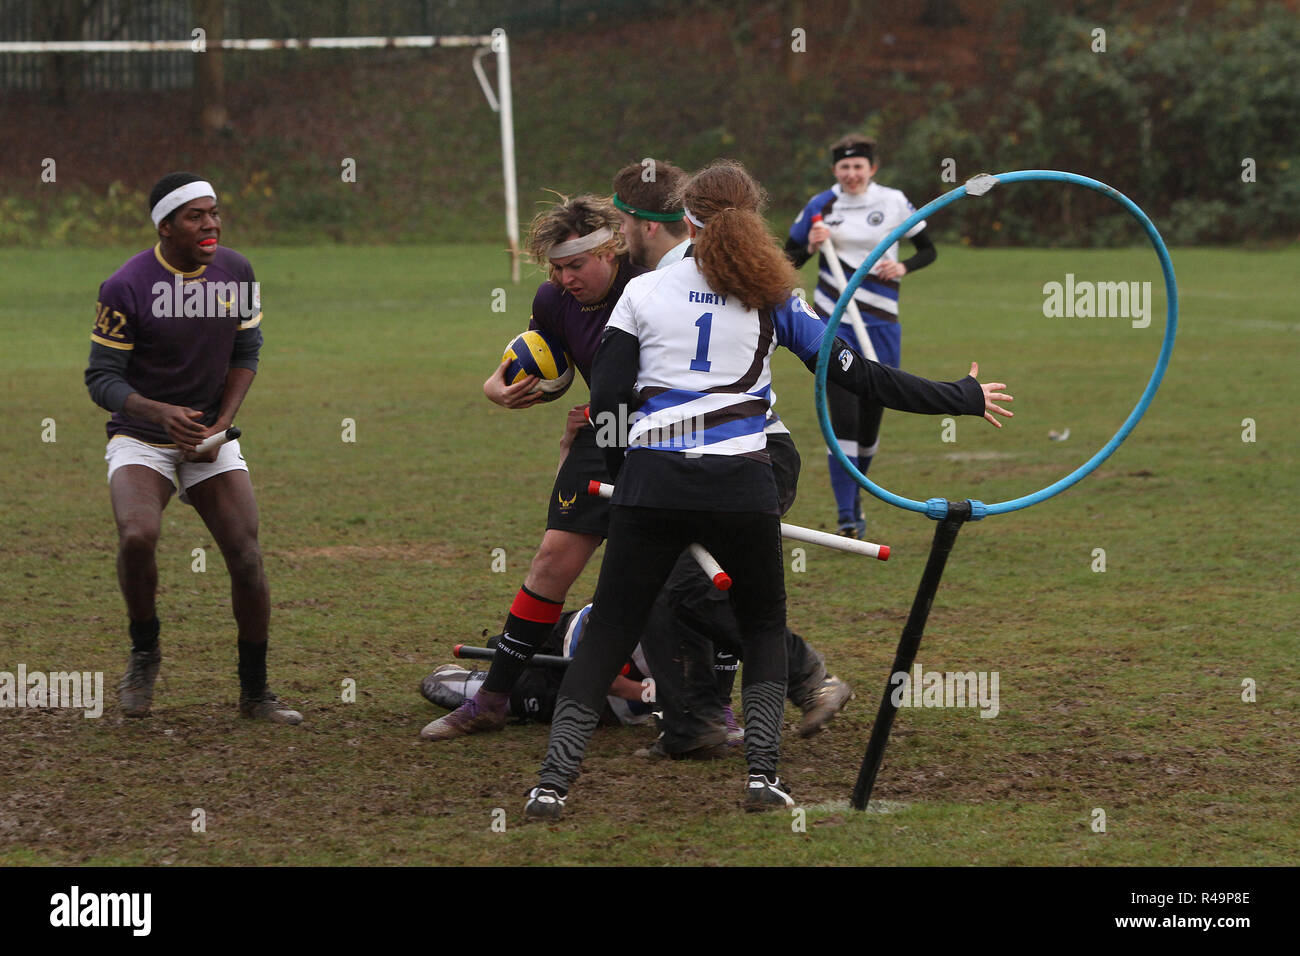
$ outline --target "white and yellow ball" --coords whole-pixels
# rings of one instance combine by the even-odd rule
[[[503,361],[509,363],[503,373],[504,380],[509,386],[531,375],[540,379],[534,391],[541,393],[545,402],[553,401],[561,397],[571,385],[574,377],[574,367],[571,359],[560,341],[553,336],[537,330],[528,330],[515,337],[508,345],[503,355]]]

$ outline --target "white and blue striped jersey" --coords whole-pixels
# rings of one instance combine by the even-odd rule
[[[733,298],[711,291],[693,256],[676,264],[630,280],[607,325],[636,337],[639,343],[639,365],[636,379],[639,408],[628,430],[628,447],[732,457],[761,453],[766,445],[764,433],[771,397],[770,355],[781,344],[805,361],[818,351],[826,328],[811,308],[796,296],[774,310],[749,310]]]
[[[838,184],[811,199],[794,223],[789,234],[800,245],[807,245],[813,215],[821,213],[829,229],[846,278],[853,274],[886,235],[912,215],[916,209],[901,191],[872,182],[861,195],[845,195]],[[899,282],[870,276],[863,281],[854,297],[866,323],[898,322]],[[813,302],[824,314],[831,315],[843,288],[835,283],[824,253],[819,258],[819,279]],[[898,245],[896,241],[879,260],[898,261]],[[909,239],[927,227],[923,219],[905,234]],[[847,338],[852,336],[852,329],[841,328],[838,334]],[[830,210],[822,211],[833,201]]]

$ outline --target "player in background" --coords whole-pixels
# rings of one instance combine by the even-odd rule
[[[656,676],[656,696],[662,707],[662,735],[650,748],[637,752],[652,757],[707,759],[721,755],[718,744],[736,740],[739,732],[730,704],[741,646],[740,635],[728,595],[713,588],[689,554],[683,554],[651,611],[642,645]],[[684,218],[680,191],[688,176],[674,165],[649,159],[623,167],[615,176],[613,203],[618,208],[632,261],[658,271],[682,260],[691,244]],[[828,673],[822,655],[787,628],[788,696],[803,712],[799,733],[806,736],[816,733],[841,710],[853,693],[847,683]],[[788,430],[770,407],[765,428],[783,515],[794,502],[800,466],[800,457]],[[649,639],[657,631],[664,640]]]
[[[609,507],[607,500],[586,493],[590,480],[610,481],[593,427],[584,427],[580,408],[570,411],[565,436],[571,446],[566,450],[551,492],[546,532],[523,583],[511,605],[488,677],[472,697],[450,714],[426,725],[419,736],[428,740],[441,740],[502,728],[506,721],[511,690],[559,619],[567,593],[604,537]],[[528,327],[550,333],[560,340],[589,385],[591,363],[609,315],[628,281],[645,270],[630,264],[622,239],[617,211],[608,200],[586,195],[564,200],[533,218],[525,245],[534,262],[549,264],[549,279],[537,288]],[[527,408],[541,400],[533,376],[508,386],[502,377],[505,361],[484,382],[484,394],[494,403],[509,409]]]
[[[643,621],[683,549],[694,540],[710,550],[733,577],[732,597],[744,640],[745,662],[742,692],[747,762],[746,809],[760,810],[794,805],[776,773],[785,693],[785,597],[777,495],[764,432],[772,352],[778,344],[791,349],[812,371],[826,329],[792,292],[798,276],[768,232],[760,213],[764,198],[760,186],[738,164],[718,163],[692,176],[682,192],[695,255],[629,283],[608,323],[592,373],[592,418],[615,415],[619,406],[639,407],[647,416],[631,426],[624,442],[603,447],[616,480],[605,555],[585,639],[562,681],[538,786],[530,791],[524,812],[529,819],[558,819],[598,719],[605,689],[640,636]],[[856,393],[870,393],[892,408],[932,414],[1010,415],[994,402],[1009,399],[996,383],[981,387],[972,374],[957,382],[937,383],[861,359],[839,340],[829,374]],[[676,435],[703,410],[703,430],[688,448],[655,436]]]
[[[797,269],[819,251],[819,276],[813,303],[822,318],[830,317],[843,290],[835,281],[821,246],[830,237],[847,279],[858,269],[881,239],[916,211],[903,193],[873,181],[880,167],[874,140],[854,133],[839,140],[831,146],[832,171],[837,181],[834,187],[813,197],[791,227],[785,249]],[[922,220],[907,233],[915,248],[915,255],[899,262],[897,242],[882,256],[854,295],[877,360],[891,367],[900,367],[901,337],[898,309],[901,278],[936,261],[937,252]],[[833,430],[844,453],[865,475],[878,448],[883,407],[871,397],[860,398],[828,382],[827,399]],[[837,507],[839,533],[860,539],[865,531],[858,484],[829,452],[830,480]],[[837,332],[862,355],[870,354],[848,322],[842,322]],[[823,216],[822,222],[813,223],[815,214]]]
[[[195,174],[179,172],[164,176],[152,189],[148,205],[160,242],[130,259],[101,285],[85,382],[93,401],[113,413],[107,425],[108,483],[119,539],[116,572],[127,609],[132,650],[119,690],[122,713],[132,717],[148,717],[161,661],[160,626],[156,611],[157,568],[155,555],[163,510],[174,492],[195,508],[220,548],[231,576],[232,608],[236,622],[241,716],[297,725],[302,715],[282,704],[267,687],[266,664],[270,603],[258,537],[258,508],[237,439],[205,453],[195,453],[202,439],[230,428],[256,374],[262,338],[260,298],[251,265],[241,254],[220,245],[221,221],[214,188]]]

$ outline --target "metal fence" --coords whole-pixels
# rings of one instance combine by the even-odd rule
[[[685,0],[341,0],[226,0],[218,4],[224,13],[224,37],[292,37],[486,33],[499,26],[512,33],[580,27],[597,17],[645,20],[666,7],[684,5]],[[192,0],[0,0],[0,41],[101,40],[187,40],[199,22]],[[185,52],[153,52],[145,53],[74,53],[0,54],[0,90],[38,90],[63,95],[80,90],[170,90],[190,88],[193,81],[193,58]],[[256,79],[258,74],[296,68],[304,63],[300,55],[240,58],[227,64],[230,79]],[[312,53],[312,65],[319,67],[323,56],[346,61],[353,53]]]
[[[95,0],[0,0],[0,41],[73,40],[155,40],[187,38],[194,24],[188,0]],[[187,53],[172,52],[138,55],[126,53],[0,54],[0,90],[41,90],[63,93],[79,90],[170,90],[187,88],[192,84],[193,58]]]

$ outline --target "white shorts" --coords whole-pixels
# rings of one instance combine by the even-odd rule
[[[150,468],[169,480],[175,488],[180,488],[180,501],[190,504],[186,492],[190,487],[216,475],[233,470],[249,471],[241,453],[238,440],[229,441],[220,446],[217,458],[212,462],[192,462],[182,460],[182,453],[178,448],[152,445],[126,435],[117,435],[108,441],[105,458],[108,464],[108,478],[110,482],[114,471],[125,465],[142,465]]]

